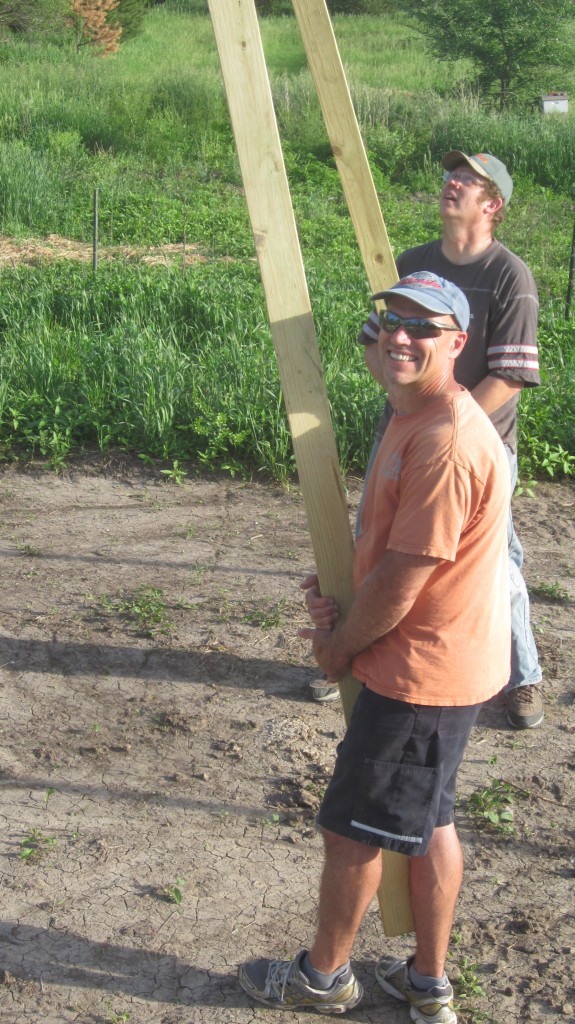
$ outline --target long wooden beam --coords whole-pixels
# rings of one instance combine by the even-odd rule
[[[345,613],[353,598],[352,581],[353,543],[306,280],[255,8],[253,0],[208,0],[210,8],[263,285],[287,414],[320,584],[323,591],[334,596]],[[389,898],[380,903],[385,931],[389,934],[402,934],[406,930],[403,898],[404,878],[388,886]],[[348,721],[360,686],[350,675],[339,682],[345,716]],[[402,914],[397,919],[396,906]]]
[[[372,294],[379,292],[393,285],[398,276],[384,220],[328,10],[325,0],[292,0],[308,63],[315,87]],[[405,934],[414,930],[409,898],[408,857],[384,851],[382,880],[378,893],[382,921],[387,935]]]
[[[306,55],[350,213],[372,294],[388,288],[397,280],[397,272],[384,220],[351,97],[328,10],[325,0],[292,0]]]

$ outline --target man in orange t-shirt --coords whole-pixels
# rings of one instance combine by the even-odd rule
[[[353,657],[353,675],[375,692],[399,700],[435,706],[460,706],[480,704],[500,691],[509,667],[509,600],[498,515],[510,491],[500,481],[505,451],[496,443],[466,390],[450,395],[443,395],[413,414],[394,415],[389,427],[390,435],[378,453],[362,507],[354,563],[354,581],[356,593],[376,569],[386,552],[440,560],[429,579],[424,581],[416,601],[394,628],[376,639]]]
[[[354,561],[355,596],[349,612],[342,618],[332,598],[321,596],[315,575],[304,580],[308,608],[316,628],[299,633],[312,641],[316,661],[329,680],[336,680],[351,670],[365,685],[356,702],[318,817],[326,848],[315,943],[290,961],[259,959],[240,966],[239,981],[250,996],[276,1008],[314,1007],[323,1012],[341,1013],[358,1003],[363,993],[349,962],[354,937],[381,880],[381,847],[410,857],[410,897],[416,936],[416,951],[407,961],[383,956],[375,970],[383,990],[410,1004],[411,1019],[422,1024],[456,1024],[452,988],[443,970],[462,874],[462,855],[453,820],[456,778],[468,738],[483,701],[499,692],[509,676],[511,645],[507,544],[507,520],[510,497],[509,471],[502,442],[488,418],[468,392],[454,380],[454,364],[465,343],[470,310],[464,294],[451,283],[427,271],[411,274],[382,294],[388,309],[380,314],[379,359],[394,415],[385,433],[367,485]]]

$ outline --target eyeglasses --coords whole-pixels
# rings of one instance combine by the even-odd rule
[[[429,319],[420,317],[404,318],[388,310],[382,310],[379,314],[379,323],[381,328],[385,333],[392,334],[401,328],[414,340],[438,337],[444,331],[460,331],[460,327],[441,324]]]
[[[453,180],[463,185],[480,185],[484,183],[483,181],[471,172],[461,171],[453,171],[445,170],[442,177],[444,183]]]

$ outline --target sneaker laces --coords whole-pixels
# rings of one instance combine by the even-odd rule
[[[266,980],[264,993],[266,997],[273,996],[283,1001],[286,986],[290,972],[292,967],[293,961],[272,960],[270,963]]]
[[[514,698],[519,704],[531,705],[534,700],[536,688],[531,685],[518,687],[514,690]]]

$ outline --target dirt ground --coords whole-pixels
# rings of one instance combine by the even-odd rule
[[[5,1024],[152,1024],[246,1024],[293,1021],[294,1014],[253,1006],[235,981],[238,962],[252,955],[291,955],[312,938],[322,848],[313,819],[344,724],[339,703],[323,707],[309,701],[309,683],[317,677],[306,646],[295,633],[306,620],[297,584],[313,563],[302,498],[297,489],[190,475],[179,485],[145,466],[86,458],[57,476],[38,467],[0,471],[2,586],[0,609],[1,794],[3,919],[0,928],[0,1020]],[[541,730],[513,733],[497,700],[483,710],[461,771],[459,825],[467,865],[448,968],[458,988],[461,1022],[573,1021],[575,1017],[575,825],[575,689],[573,655],[575,487],[565,484],[539,484],[534,496],[515,499],[516,521],[526,549],[526,577],[532,589],[532,616],[545,674],[546,722]],[[385,939],[375,903],[358,936],[353,962],[367,994],[348,1019],[363,1024],[408,1022],[408,1010],[383,993],[374,982],[373,966],[383,951],[410,951],[410,937]],[[348,482],[351,518],[360,493],[357,479]],[[482,816],[491,797],[494,824]],[[497,818],[506,808],[514,813],[513,823]],[[304,1024],[319,1017],[303,1012],[296,1018]]]

